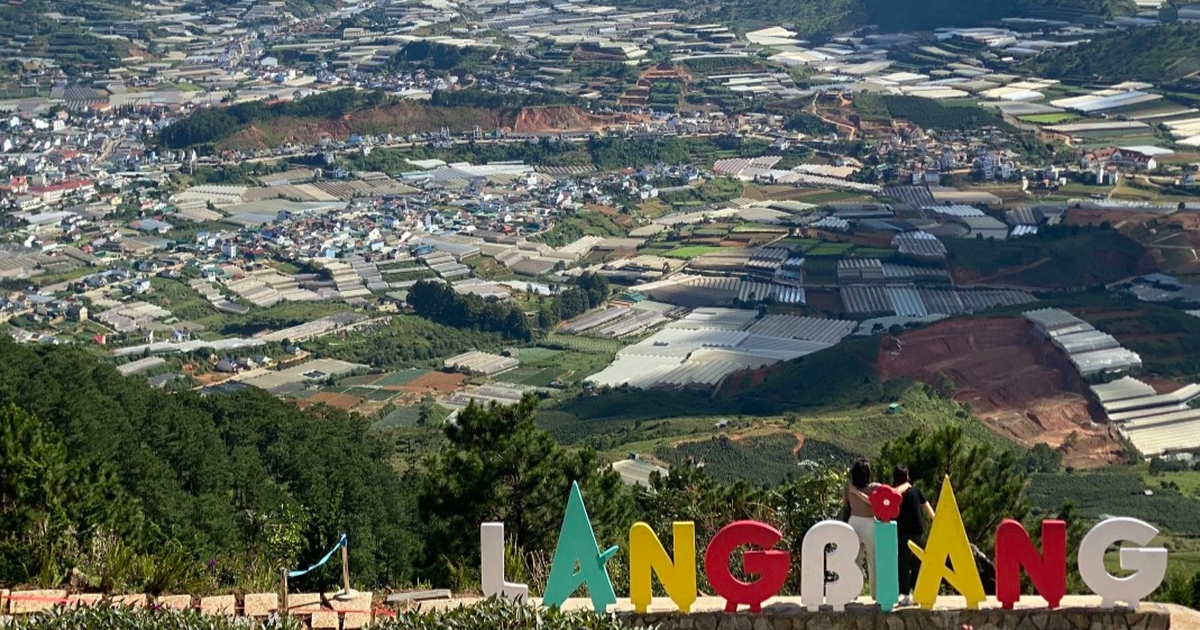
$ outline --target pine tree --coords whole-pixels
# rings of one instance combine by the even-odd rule
[[[510,406],[469,404],[444,431],[450,443],[429,461],[419,499],[420,515],[429,528],[425,551],[435,557],[427,559],[426,565],[433,567],[435,580],[445,579],[446,561],[477,564],[479,555],[478,529],[481,522],[503,521],[510,540],[527,553],[552,554],[572,480],[580,482],[596,532],[602,544],[612,544],[624,538],[623,532],[633,521],[633,500],[615,472],[602,471],[592,450],[568,451],[535,425],[537,399],[528,393],[518,404]]]

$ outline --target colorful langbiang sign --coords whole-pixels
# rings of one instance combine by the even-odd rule
[[[1119,602],[1134,608],[1161,584],[1167,568],[1167,549],[1149,546],[1159,531],[1149,524],[1134,518],[1110,518],[1094,526],[1082,539],[1078,552],[1079,575],[1088,588],[1101,597],[1101,608],[1111,608]],[[757,613],[765,600],[777,594],[785,583],[791,564],[791,552],[773,548],[783,537],[775,527],[758,521],[737,521],[719,530],[704,552],[706,578],[716,594],[726,600],[726,611],[733,612],[743,605]],[[1006,519],[997,528],[995,542],[996,599],[1009,610],[1021,599],[1021,571],[1026,572],[1038,594],[1053,608],[1057,608],[1066,592],[1067,527],[1062,520],[1047,520],[1042,522],[1041,549],[1036,548],[1022,524]],[[910,541],[911,551],[922,561],[912,598],[923,608],[932,609],[944,581],[965,597],[968,608],[976,608],[987,598],[948,477],[943,485],[925,549]],[[542,603],[555,608],[586,584],[595,610],[602,613],[617,600],[606,566],[618,547],[599,548],[578,485],[573,483]],[[857,558],[860,540],[849,524],[833,520],[816,523],[803,537],[801,548],[801,600],[811,612],[824,605],[838,611],[857,599],[865,583]],[[652,575],[657,575],[665,591],[681,612],[688,613],[697,596],[695,527],[690,521],[673,523],[673,559],[648,524],[634,523],[629,534],[630,599],[638,612],[646,612],[652,598]],[[896,522],[902,495],[884,485],[870,495],[875,518],[876,597],[882,611],[892,611],[899,599]],[[481,524],[481,571],[483,595],[517,600],[528,595],[528,586],[504,580],[504,523]],[[1120,567],[1131,574],[1120,578],[1105,569],[1104,556],[1110,546],[1121,542],[1134,543],[1119,550]],[[744,547],[741,557],[743,574],[757,576],[753,582],[742,581],[728,569],[734,553]],[[827,571],[838,579],[827,582]]]

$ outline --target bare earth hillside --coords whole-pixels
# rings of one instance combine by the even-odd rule
[[[1064,464],[1077,467],[1095,467],[1118,460],[1122,450],[1105,427],[1094,423],[1085,394],[1086,384],[1061,353],[1046,341],[1032,334],[1022,318],[963,319],[944,322],[919,330],[902,333],[899,344],[890,336],[885,337],[877,366],[883,379],[906,375],[948,392],[957,402],[970,404],[974,414],[996,432],[1029,446],[1040,442],[1064,449]]]

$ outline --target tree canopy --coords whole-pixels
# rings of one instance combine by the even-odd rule
[[[22,346],[0,339],[0,582],[58,586],[77,568],[92,588],[203,592],[233,588],[270,588],[282,567],[298,567],[323,554],[342,531],[349,535],[354,582],[372,587],[401,586],[420,580],[464,590],[478,587],[478,525],[496,519],[507,524],[511,577],[542,588],[571,482],[581,484],[595,530],[603,543],[626,546],[629,526],[643,520],[668,541],[674,520],[693,520],[702,545],[728,522],[750,518],[773,524],[785,534],[780,547],[792,551],[795,563],[803,535],[814,523],[837,515],[846,471],[839,465],[798,465],[780,484],[755,488],[745,482],[721,483],[696,466],[681,461],[666,476],[652,475],[648,487],[628,488],[592,449],[565,447],[536,425],[538,401],[530,395],[514,406],[470,404],[440,429],[445,440],[431,440],[423,465],[398,472],[391,462],[398,441],[370,431],[367,419],[322,405],[304,410],[252,388],[231,394],[168,393],[124,377],[80,348]],[[876,463],[881,476],[896,462],[906,462],[918,483],[934,498],[944,475],[951,475],[971,540],[988,549],[1000,516],[1028,519],[1026,462],[1012,451],[970,443],[957,426],[930,432],[916,432],[885,445]],[[333,563],[297,580],[297,588],[322,588],[336,583],[340,567]],[[602,299],[608,290],[602,278],[588,277],[572,288],[582,303]],[[627,587],[626,561],[620,556],[610,566],[618,591]],[[797,570],[783,592],[795,593]]]
[[[511,406],[471,404],[460,412],[454,422],[444,427],[449,445],[430,460],[420,494],[421,517],[429,525],[426,553],[438,555],[426,563],[435,566],[441,557],[475,567],[479,552],[479,538],[463,533],[477,531],[481,522],[504,521],[508,539],[520,550],[548,555],[553,552],[565,502],[572,483],[579,482],[598,536],[611,542],[623,537],[623,529],[633,523],[633,501],[614,471],[601,472],[595,453],[589,449],[569,451],[556,443],[547,432],[535,427],[536,398],[528,393],[520,403]]]
[[[19,555],[0,558],[0,581],[22,582],[42,572],[40,582],[52,584],[82,562],[92,546],[113,535],[134,553],[148,555],[180,545],[194,558],[212,560],[206,572],[214,585],[238,580],[261,585],[274,583],[280,568],[323,553],[342,530],[354,541],[355,576],[366,584],[402,583],[414,578],[411,523],[415,508],[386,459],[386,449],[368,437],[366,419],[324,407],[316,414],[303,412],[262,392],[248,389],[229,396],[201,396],[197,392],[167,393],[124,377],[79,348],[34,349],[0,339],[0,400],[9,405],[3,413],[3,506],[22,497],[20,510],[0,509],[10,535],[6,549]],[[28,539],[29,525],[53,523],[41,540]],[[181,583],[201,576],[200,565],[178,575]],[[32,547],[42,549],[37,563],[20,564]]]

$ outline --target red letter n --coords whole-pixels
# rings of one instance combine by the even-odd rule
[[[1065,594],[1066,584],[1066,522],[1059,520],[1043,520],[1042,525],[1042,554],[1039,555],[1023,526],[1015,520],[1005,519],[997,529],[995,549],[996,556],[995,569],[996,595],[1004,609],[1012,609],[1021,596],[1021,586],[1020,571],[1023,566],[1036,590],[1047,602],[1050,608],[1057,608]]]

